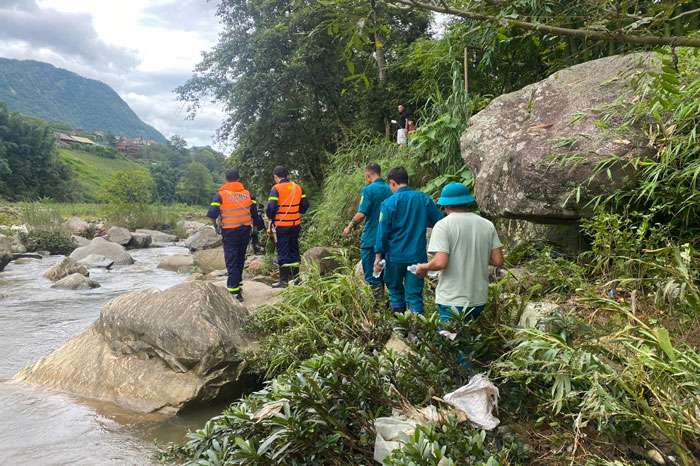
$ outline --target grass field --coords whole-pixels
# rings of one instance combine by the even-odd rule
[[[103,183],[110,180],[111,175],[122,170],[133,170],[146,169],[143,165],[124,158],[110,159],[102,157],[92,154],[78,151],[61,149],[59,152],[60,157],[70,165],[79,177],[80,183],[84,189],[84,199],[88,202],[95,202],[99,200],[99,192]]]

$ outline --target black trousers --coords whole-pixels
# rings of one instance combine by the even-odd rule
[[[228,290],[232,292],[238,292],[243,283],[242,278],[246,255],[247,246],[250,239],[251,226],[241,226],[241,227],[230,229],[222,229],[222,239],[226,265],[228,274],[227,285]]]
[[[284,266],[286,264],[299,264],[301,259],[299,249],[299,238],[301,230],[301,226],[295,226],[291,227],[277,227],[276,231],[277,241],[278,263],[280,267]]]

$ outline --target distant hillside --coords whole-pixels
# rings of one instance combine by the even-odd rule
[[[44,63],[31,60],[16,60],[0,58],[0,101],[6,102],[10,110],[34,116],[51,122],[66,123],[90,132],[99,130],[133,138],[142,137],[162,143],[167,142],[164,136],[154,128],[140,120],[136,115],[114,90],[102,82],[85,78],[72,72]]]
[[[111,159],[100,157],[94,154],[73,150],[59,150],[59,157],[71,166],[78,178],[78,182],[84,187],[84,202],[97,202],[99,199],[100,190],[103,183],[110,180],[112,175],[121,170],[145,170],[143,165],[123,158]]]

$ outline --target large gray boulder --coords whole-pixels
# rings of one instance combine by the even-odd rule
[[[0,271],[2,271],[7,264],[13,259],[13,255],[11,242],[5,235],[0,235]]]
[[[92,254],[101,255],[111,260],[113,260],[116,265],[129,265],[134,263],[133,258],[127,253],[125,248],[118,244],[108,241],[101,237],[97,237],[92,240],[88,246],[78,248],[71,253],[70,257],[71,257],[78,261],[87,257]]]
[[[85,267],[77,262],[73,257],[66,257],[60,262],[52,266],[48,271],[43,274],[43,277],[53,281],[58,281],[72,274],[79,274],[88,277],[89,273]]]
[[[198,251],[194,254],[194,264],[199,267],[200,271],[205,274],[208,274],[214,271],[219,270],[226,269],[226,263],[223,248],[221,247],[214,249],[209,249]]]
[[[76,235],[71,235],[71,236],[78,247],[82,247],[86,246],[90,244],[90,240],[86,238]]]
[[[177,241],[177,236],[165,233],[155,230],[141,229],[137,229],[134,233],[148,235],[152,238],[152,242],[157,243],[168,243]]]
[[[189,407],[208,403],[224,396],[235,398],[250,384],[243,375],[241,351],[250,347],[251,342],[241,330],[249,314],[247,309],[234,300],[226,289],[203,281],[181,283],[165,291],[154,289],[126,294],[112,300],[102,309],[99,319],[88,328],[36,363],[20,371],[15,378],[80,395],[112,402],[137,411],[175,413]]]
[[[88,222],[84,220],[77,217],[72,217],[63,223],[63,227],[71,233],[75,235],[82,235],[88,230],[90,226]]]
[[[152,240],[151,236],[147,234],[137,233],[131,233],[131,239],[128,244],[129,247],[134,248],[147,248],[152,244]]]
[[[211,228],[211,226],[207,224],[201,222],[193,221],[182,220],[177,223],[178,230],[183,233],[185,238],[205,229]]]
[[[321,275],[325,275],[331,273],[341,267],[342,263],[336,256],[341,253],[342,250],[338,248],[314,247],[305,252],[302,257],[302,262],[307,268],[313,265],[318,267]]]
[[[624,158],[649,152],[648,140],[639,128],[632,127],[622,135],[600,124],[610,105],[619,98],[623,106],[634,98],[626,87],[640,70],[649,69],[653,53],[644,53],[625,56],[614,56],[591,61],[557,72],[546,79],[495,99],[482,111],[471,118],[462,139],[462,156],[467,166],[475,175],[475,191],[477,203],[482,211],[492,216],[523,219],[543,223],[560,223],[590,216],[593,210],[585,205],[595,196],[609,193],[634,182],[634,173],[630,167],[615,166],[610,168],[610,180],[604,170],[588,183],[596,163],[613,155]],[[605,124],[614,129],[622,117],[614,117]],[[568,163],[561,164],[562,158],[574,158]]]
[[[101,268],[110,269],[114,265],[114,261],[105,257],[105,256],[94,254],[92,254],[77,262],[81,265],[87,268]]]
[[[188,254],[175,254],[177,255],[172,255],[165,258],[159,262],[158,267],[164,269],[178,272],[182,273],[186,273],[190,271],[194,264],[193,256]]]
[[[183,245],[192,251],[216,248],[222,246],[222,237],[212,228],[206,228],[194,234],[186,239]]]
[[[73,290],[77,290],[90,289],[100,287],[99,283],[95,281],[88,278],[80,273],[74,273],[55,282],[51,287],[52,288],[66,289]]]
[[[108,229],[106,236],[105,235],[106,239],[114,243],[121,245],[127,245],[131,240],[132,236],[128,229],[121,227],[114,226]]]

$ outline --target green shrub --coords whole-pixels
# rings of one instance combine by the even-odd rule
[[[69,232],[58,230],[31,230],[27,233],[23,232],[19,234],[20,239],[28,251],[48,251],[53,254],[69,255],[77,246]]]
[[[356,278],[352,267],[346,257],[344,266],[333,274],[320,276],[317,269],[312,269],[302,283],[289,288],[282,293],[283,302],[261,307],[255,314],[249,330],[263,335],[260,345],[261,349],[254,358],[252,367],[270,377],[299,364],[313,355],[323,352],[331,342],[337,339],[356,342],[369,350],[381,347],[388,338],[393,320],[389,312],[379,309],[364,281]]]
[[[542,415],[540,422],[550,415],[559,415],[558,419],[578,430],[591,422],[617,442],[622,437],[637,443],[647,444],[664,451],[664,446],[670,444],[685,465],[696,464],[700,447],[700,371],[700,355],[685,344],[672,345],[667,329],[647,324],[631,312],[629,305],[608,299],[592,298],[585,301],[597,307],[599,311],[612,313],[618,324],[609,329],[593,327],[571,314],[553,316],[543,324],[551,330],[517,329],[513,348],[493,367],[499,376],[516,384],[524,384],[531,395],[530,402],[539,409]]]
[[[63,218],[59,212],[54,209],[41,205],[44,204],[40,202],[38,203],[32,203],[28,204],[22,208],[22,213],[21,217],[22,221],[30,230],[53,231],[57,231],[62,229]]]

